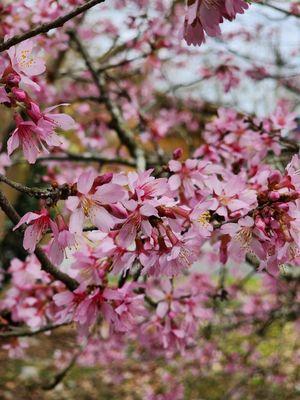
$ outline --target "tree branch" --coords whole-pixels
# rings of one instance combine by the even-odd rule
[[[40,262],[42,270],[48,273],[54,278],[64,283],[69,290],[73,291],[79,286],[78,282],[67,274],[61,271],[54,266],[48,258],[42,249],[38,245],[34,253]],[[19,221],[20,217],[16,211],[0,189],[0,207],[10,220],[16,225]],[[23,232],[25,228],[23,225]]]
[[[270,4],[266,2],[260,2],[262,3],[257,3],[258,5],[265,6],[272,9],[277,11],[283,13],[288,16],[292,16],[298,18],[300,18],[300,16],[299,14],[295,14],[289,11],[278,7],[274,5]]]
[[[54,186],[43,189],[32,187],[28,187],[16,182],[12,181],[5,176],[0,173],[0,181],[6,184],[19,192],[24,193],[31,197],[33,197],[37,199],[41,199],[46,200],[47,204],[50,205],[56,204],[60,200],[66,200],[70,196],[75,194],[74,188],[67,184],[60,185],[58,186]]]
[[[68,33],[70,37],[76,45],[78,50],[85,62],[86,66],[90,73],[99,93],[99,97],[106,106],[111,115],[110,127],[115,130],[122,144],[124,144],[128,149],[130,155],[136,159],[137,168],[140,170],[144,170],[146,165],[145,157],[143,149],[137,144],[135,138],[133,134],[125,125],[119,109],[111,100],[109,96],[106,93],[105,83],[103,75],[98,73],[94,67],[89,55],[74,31],[69,31]]]
[[[11,331],[1,332],[0,333],[0,337],[4,338],[19,337],[28,337],[36,335],[40,333],[41,333],[54,330],[60,327],[68,325],[70,323],[63,323],[61,324],[51,325],[47,325],[40,328],[36,330],[22,329],[16,329]]]
[[[123,158],[118,157],[114,158],[108,158],[99,156],[91,155],[79,155],[71,153],[66,154],[68,155],[63,155],[61,156],[57,155],[52,155],[38,158],[36,162],[51,161],[58,161],[81,162],[97,162],[100,164],[120,164],[132,167],[136,167],[136,163],[132,161],[127,160]]]
[[[0,53],[19,43],[43,33],[46,33],[52,29],[56,28],[61,27],[68,21],[88,10],[96,5],[104,2],[106,0],[90,0],[75,9],[67,14],[63,16],[59,17],[55,20],[38,26],[27,32],[19,35],[14,36],[4,42],[0,46]]]

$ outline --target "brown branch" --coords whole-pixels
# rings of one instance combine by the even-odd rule
[[[65,284],[68,289],[72,291],[76,289],[79,285],[77,281],[69,276],[69,275],[61,271],[54,266],[48,258],[42,249],[38,246],[37,246],[34,253],[40,262],[42,270],[50,274],[55,279],[60,281]],[[10,220],[16,225],[19,221],[20,217],[16,211],[0,189],[0,207]],[[25,230],[25,225],[23,225],[23,230]]]
[[[40,328],[36,330],[22,329],[15,329],[11,331],[1,332],[0,333],[0,337],[4,338],[19,337],[28,337],[36,335],[40,333],[51,331],[52,331],[63,326],[69,325],[69,323],[63,323],[61,324],[51,325],[47,325]]]
[[[55,20],[48,23],[45,23],[34,28],[29,31],[19,35],[14,36],[11,38],[3,42],[0,46],[0,53],[19,43],[43,33],[46,33],[52,29],[62,27],[66,22],[70,20],[93,7],[98,4],[102,3],[106,0],[91,0],[84,3],[83,5],[79,6],[72,11],[60,17]]]
[[[106,93],[105,82],[103,74],[98,74],[97,70],[95,69],[88,53],[84,47],[74,31],[69,31],[68,34],[75,44],[85,63],[99,92],[99,98],[106,106],[111,115],[110,127],[115,130],[122,144],[124,144],[128,149],[130,155],[136,159],[137,168],[144,171],[146,162],[144,152],[142,148],[138,145],[134,136],[132,132],[125,125],[119,109],[112,101]]]
[[[51,390],[55,388],[65,377],[75,364],[78,358],[82,352],[84,350],[79,350],[81,351],[77,351],[72,357],[70,361],[67,366],[60,371],[56,374],[51,382],[44,385],[42,387],[43,390]]]
[[[0,175],[0,182],[2,182],[13,188],[18,191],[26,194],[32,197],[36,197],[43,193],[44,191],[38,188],[32,188],[28,187],[16,182],[12,181],[5,176],[1,174]]]
[[[69,196],[74,195],[75,192],[73,187],[68,185],[69,184],[65,184],[58,186],[54,186],[43,189],[32,187],[28,187],[16,182],[9,179],[5,175],[0,174],[0,181],[6,184],[12,188],[22,193],[24,193],[31,197],[33,197],[37,199],[41,199],[46,200],[47,205],[52,205],[56,204],[60,200],[66,200]]]
[[[99,156],[91,155],[81,155],[70,153],[66,154],[68,155],[57,156],[53,155],[38,158],[36,162],[50,161],[59,161],[82,162],[97,162],[101,164],[120,164],[132,167],[136,166],[135,162],[131,161],[121,158],[118,157],[114,158],[108,158]]]
[[[51,390],[55,388],[65,377],[67,374],[73,367],[76,363],[78,358],[79,358],[86,348],[89,342],[89,340],[91,336],[91,334],[90,334],[87,339],[85,343],[80,346],[74,353],[69,362],[66,366],[53,377],[52,381],[43,385],[42,388],[44,390]]]

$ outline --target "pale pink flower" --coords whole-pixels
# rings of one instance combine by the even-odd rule
[[[208,188],[212,191],[215,204],[211,206],[211,209],[215,209],[215,212],[219,215],[228,218],[228,215],[238,215],[242,216],[246,214],[250,209],[255,207],[257,202],[256,197],[256,192],[253,190],[247,188],[244,181],[238,176],[233,176],[230,180],[226,181],[220,181],[215,175],[206,180],[206,184]]]
[[[36,246],[42,237],[43,233],[50,227],[50,221],[51,221],[49,213],[46,209],[42,209],[39,213],[28,212],[22,217],[18,223],[14,228],[14,230],[18,229],[21,225],[25,224],[29,225],[25,230],[23,244],[24,249],[30,252],[34,252]]]
[[[230,20],[234,19],[237,13],[244,13],[244,10],[248,8],[248,4],[242,0],[193,0],[188,2],[187,14],[185,18],[182,36],[188,44],[199,45],[205,42],[205,34],[213,37],[221,35],[219,24],[223,22],[223,17]]]
[[[66,248],[71,247],[75,245],[75,239],[74,235],[69,231],[67,226],[62,217],[59,214],[55,222],[50,219],[50,224],[53,234],[53,238],[50,245],[49,252],[49,258],[54,265],[59,265],[63,262],[65,255]]]
[[[21,77],[21,82],[27,85],[39,90],[39,86],[28,77],[30,77],[39,75],[43,73],[46,68],[44,60],[38,56],[34,49],[35,45],[34,41],[30,40],[26,40],[15,46],[13,46],[7,51],[10,58],[12,67]]]
[[[85,218],[88,217],[91,222],[101,230],[104,232],[108,232],[112,229],[116,222],[116,218],[107,211],[106,206],[116,203],[125,199],[127,193],[120,185],[109,182],[96,187],[95,190],[92,190],[96,175],[92,169],[81,174],[78,180],[77,185],[78,196],[70,196],[66,202],[67,208],[72,212],[69,225],[71,233],[81,233]]]
[[[42,131],[34,122],[30,121],[23,121],[17,120],[17,127],[9,139],[7,145],[8,153],[9,157],[13,152],[16,149],[21,145],[23,150],[24,155],[30,164],[34,164],[39,154],[42,150],[46,151],[41,140]]]

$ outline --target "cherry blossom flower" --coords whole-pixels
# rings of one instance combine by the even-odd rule
[[[64,221],[62,217],[58,215],[55,222],[50,219],[50,224],[53,235],[53,238],[49,250],[49,258],[54,265],[59,265],[63,262],[65,255],[66,248],[69,248],[75,245],[75,239],[74,235],[69,230],[67,225]]]
[[[36,246],[41,239],[43,234],[47,229],[51,227],[51,221],[49,213],[46,209],[42,209],[39,213],[28,212],[22,217],[18,223],[14,228],[14,231],[26,223],[29,226],[25,229],[24,236],[23,245],[24,249],[30,252],[34,252]]]
[[[114,227],[117,219],[114,217],[107,211],[106,206],[116,203],[125,199],[126,193],[120,185],[113,183],[105,183],[93,189],[93,185],[96,178],[96,175],[93,170],[84,172],[79,178],[77,185],[78,196],[70,196],[67,201],[66,204],[69,210],[72,211],[69,227],[71,233],[81,233],[85,218],[88,217],[92,223],[104,232],[107,232]]]
[[[212,37],[219,36],[221,33],[219,25],[223,21],[223,17],[230,20],[234,19],[237,13],[244,13],[244,10],[248,8],[248,4],[242,0],[224,0],[220,1],[210,0],[192,0],[188,2],[187,16],[185,17],[183,37],[187,43],[187,44],[200,45],[205,42],[205,34]]]
[[[28,162],[32,164],[35,163],[36,160],[41,151],[46,151],[41,140],[42,130],[34,122],[30,121],[23,121],[17,118],[17,127],[9,139],[7,144],[8,152],[9,157],[21,144],[23,151],[24,155]]]
[[[21,82],[35,89],[39,90],[39,85],[32,81],[29,77],[40,75],[44,72],[46,68],[43,59],[38,56],[35,52],[35,44],[33,40],[26,40],[17,45],[12,47],[7,51],[11,61],[11,65],[14,70],[21,76]]]

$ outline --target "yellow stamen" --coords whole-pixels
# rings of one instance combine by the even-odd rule
[[[209,225],[210,219],[211,215],[210,217],[210,212],[208,211],[206,211],[202,213],[199,217],[197,221],[199,222],[201,226],[206,227],[210,226]]]

